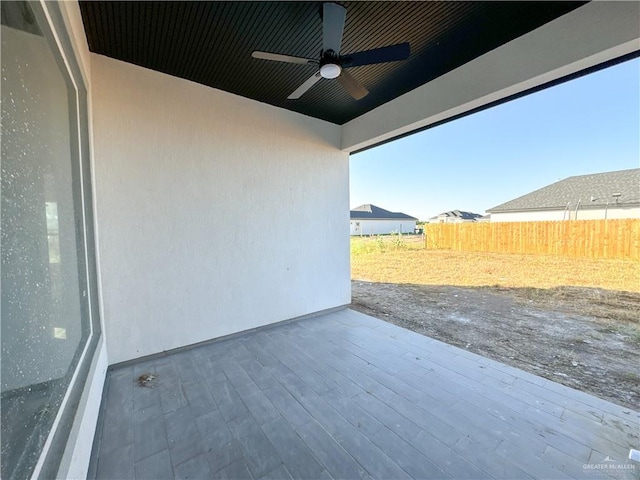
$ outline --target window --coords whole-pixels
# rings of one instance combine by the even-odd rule
[[[39,461],[42,475],[55,476],[86,376],[86,371],[99,334],[95,289],[89,171],[87,150],[86,97],[78,71],[69,71],[65,65],[77,65],[64,54],[71,52],[70,45],[58,47],[52,28],[63,25],[58,7],[48,4],[50,24],[40,3],[2,1],[1,6],[2,71],[1,210],[1,404],[2,426],[1,449],[1,476],[8,479],[30,477]]]

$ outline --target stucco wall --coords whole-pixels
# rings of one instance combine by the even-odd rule
[[[587,220],[601,220],[605,219],[605,209],[579,209],[576,216],[575,205],[565,213],[563,210],[545,211],[517,212],[492,213],[490,222],[515,222],[538,221],[553,221],[570,219]],[[606,219],[640,218],[640,207],[621,208],[609,207],[606,213]]]
[[[106,339],[111,364],[350,303],[348,220],[348,153],[340,151],[340,127],[102,56],[92,55],[95,172]]]
[[[416,221],[398,220],[350,220],[350,235],[357,235],[387,234],[395,232],[408,233],[413,233],[416,225]],[[359,222],[359,231],[356,223]]]

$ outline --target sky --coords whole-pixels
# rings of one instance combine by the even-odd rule
[[[571,81],[356,154],[350,156],[350,205],[373,204],[391,211],[402,212],[423,220],[443,212],[457,209],[482,214],[488,209],[570,176],[627,169],[640,167],[640,59],[635,59]]]

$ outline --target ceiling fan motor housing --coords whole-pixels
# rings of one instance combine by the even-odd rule
[[[320,74],[323,78],[330,79],[337,78],[341,73],[342,69],[340,65],[336,62],[334,63],[333,61],[331,62],[321,64],[320,69]]]
[[[320,65],[320,73],[323,78],[330,79],[337,78],[340,74],[342,70],[339,60],[339,56],[332,50],[322,51]]]

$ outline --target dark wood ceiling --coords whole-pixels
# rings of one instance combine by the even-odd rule
[[[322,48],[322,2],[293,2],[83,1],[80,6],[90,51],[338,124],[342,124],[434,79],[582,5],[585,2],[458,2],[340,2],[347,10],[341,53],[345,54],[403,42],[411,43],[411,56],[405,61],[353,68],[348,71],[371,92],[359,102],[350,97],[336,81],[323,79],[297,100],[287,100],[287,96],[317,70],[316,66],[278,63],[251,58],[251,51],[258,50],[317,59]]]

